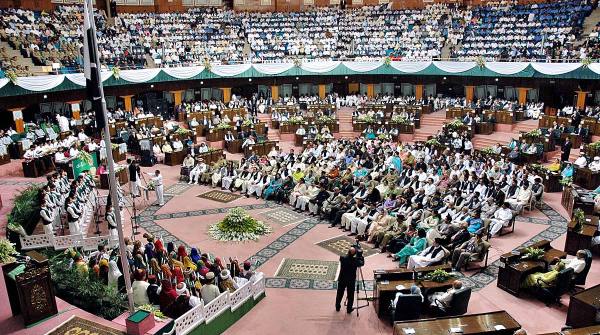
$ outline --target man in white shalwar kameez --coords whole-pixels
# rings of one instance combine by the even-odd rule
[[[417,268],[421,267],[425,267],[437,262],[441,261],[447,253],[445,249],[441,245],[439,239],[435,239],[433,244],[419,253],[420,254],[410,256],[408,260],[407,269],[411,270]]]

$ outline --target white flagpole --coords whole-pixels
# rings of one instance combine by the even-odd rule
[[[97,37],[95,32],[94,9],[92,0],[85,0],[88,5],[88,13],[91,26],[94,32],[93,35],[96,59],[90,61],[90,63],[95,62],[96,68],[91,71],[97,71],[103,116],[105,125],[103,131],[106,151],[107,163],[109,174],[110,195],[112,204],[114,209],[117,226],[121,262],[127,295],[129,312],[132,313],[135,311],[133,297],[133,292],[131,286],[130,274],[123,229],[121,214],[119,206],[120,205],[117,192],[117,183],[111,144],[106,102],[103,89],[99,58],[99,54],[97,48]]]

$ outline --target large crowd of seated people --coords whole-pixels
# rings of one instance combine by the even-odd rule
[[[561,1],[548,3],[520,5],[481,6],[473,9],[472,18],[465,30],[461,49],[456,51],[456,56],[485,56],[502,59],[536,59],[540,60],[551,59],[565,59],[570,58],[572,44],[578,36],[585,18],[592,10],[591,4],[587,1]]]
[[[200,252],[198,248],[187,249],[184,245],[176,245],[170,241],[165,247],[162,240],[146,233],[143,240],[132,241],[125,237],[134,303],[136,307],[153,305],[169,318],[176,319],[191,309],[202,304],[206,305],[224,292],[232,293],[247,282],[254,282],[259,274],[253,270],[251,262],[229,258],[229,263],[225,263],[221,258],[211,254]],[[125,292],[125,279],[118,249],[112,249],[100,244],[97,250],[87,255],[75,249],[69,249],[65,252],[72,261],[70,266],[82,276],[86,276],[120,292]]]
[[[191,182],[209,185],[223,189],[288,204],[298,211],[303,211],[330,221],[333,228],[337,226],[355,236],[389,252],[401,265],[412,267],[429,265],[448,257],[471,239],[475,242],[481,241],[482,236],[492,237],[511,224],[513,217],[535,198],[539,201],[544,193],[541,179],[524,168],[503,159],[496,161],[490,158],[484,158],[463,147],[442,149],[429,144],[404,145],[384,140],[353,139],[320,141],[297,154],[293,149],[287,153],[274,149],[264,157],[251,156],[238,162],[221,160],[211,166],[199,161]],[[442,143],[452,141],[454,134],[448,129],[437,138]],[[459,252],[455,258],[455,267],[459,268],[466,262]]]
[[[196,65],[210,62],[256,62],[282,60],[291,61],[298,58],[317,60],[339,59],[378,60],[388,56],[395,60],[428,60],[441,58],[443,46],[450,46],[450,56],[462,58],[481,56],[495,59],[516,60],[580,59],[595,55],[597,36],[596,32],[591,33],[588,44],[575,48],[574,43],[579,38],[583,21],[592,10],[589,1],[566,0],[549,3],[518,5],[508,2],[473,8],[463,8],[442,4],[432,4],[421,10],[409,9],[395,10],[382,6],[347,9],[321,8],[301,12],[273,13],[252,13],[218,9],[190,9],[183,13],[120,13],[113,24],[108,24],[103,12],[98,12],[96,17],[100,55],[105,65],[126,68],[147,66],[146,56],[150,56],[158,66]],[[82,64],[79,50],[82,44],[81,6],[59,6],[49,13],[18,9],[8,9],[0,11],[0,37],[26,57],[31,57],[36,65],[56,65],[75,70]]]

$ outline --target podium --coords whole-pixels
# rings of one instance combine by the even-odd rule
[[[49,266],[47,258],[35,251],[30,251],[26,255],[32,258],[28,264],[22,264],[14,263],[3,265],[2,269],[5,281],[10,305],[13,316],[22,314],[25,326],[31,325],[58,313],[55,297],[52,288]]]

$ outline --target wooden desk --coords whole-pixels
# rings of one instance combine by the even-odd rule
[[[296,134],[294,135],[295,137],[295,146],[302,146],[304,141],[304,137],[306,136]]]
[[[225,145],[225,149],[230,153],[238,153],[242,152],[241,145],[242,145],[242,141],[238,139],[231,141],[227,142],[226,140]]]
[[[576,328],[559,332],[540,334],[538,335],[588,335],[599,334],[600,332],[600,325],[595,325],[597,326],[592,326],[580,328]]]
[[[575,294],[570,297],[569,309],[568,310],[566,324],[572,327],[576,328],[592,326],[598,323],[596,320],[596,316],[600,308],[600,285],[597,285]]]
[[[566,133],[562,133],[560,137],[561,137],[562,140],[564,140],[568,137],[570,140],[572,144],[573,148],[579,148],[582,144],[582,136],[574,134]]]
[[[574,231],[574,228],[576,224],[574,220],[569,223],[567,233],[564,250],[567,254],[572,255],[576,255],[577,251],[582,249],[586,249],[591,250],[591,245],[592,239],[595,235],[598,230],[598,217],[594,216],[585,218],[590,220],[583,225],[582,229],[578,232]]]
[[[490,122],[481,122],[475,124],[475,133],[477,134],[481,134],[488,135],[493,133],[494,131],[494,124]]]
[[[594,172],[587,168],[583,168],[575,167],[574,179],[574,183],[578,185],[585,185],[586,188],[590,190],[595,190],[600,184],[600,172]]]
[[[577,185],[572,185],[569,187],[564,187],[563,190],[561,201],[562,206],[566,209],[571,218],[573,210],[579,208],[583,210],[585,214],[590,215],[594,214],[594,195],[589,191],[584,189]]]
[[[451,268],[450,264],[447,263],[445,264],[417,268],[413,271],[406,268],[400,268],[381,270],[374,270],[374,279],[377,281],[388,280],[392,281],[397,280],[404,280],[413,278],[413,273],[417,271],[417,276],[424,275],[434,271],[440,269],[450,272]]]
[[[408,321],[395,322],[393,327],[394,329],[394,335],[404,335],[408,334],[403,330],[411,328],[414,329],[416,335],[442,335],[449,334],[452,327],[460,327],[462,330],[462,334],[477,335],[482,334],[511,335],[522,326],[509,314],[505,311],[497,311],[495,312],[466,315],[458,317],[446,317],[431,319],[424,319]],[[505,329],[497,331],[494,327],[501,324]]]
[[[117,181],[119,185],[123,185],[127,183],[128,181],[128,177],[127,170],[126,168],[122,168],[116,172]],[[108,175],[108,173],[104,173],[100,174],[100,189],[109,189],[109,184],[110,186]]]
[[[165,157],[164,159],[165,165],[172,166],[182,165],[184,159],[187,154],[187,150],[180,150],[178,151],[174,151],[170,153],[165,153]]]
[[[249,157],[252,153],[254,153],[258,156],[266,156],[271,150],[273,148],[277,146],[277,142],[275,141],[264,141],[266,142],[259,143],[249,146],[247,146],[244,150],[245,157]]]
[[[552,248],[549,241],[543,240],[531,245],[531,247],[544,249],[545,253],[543,258],[539,260],[521,260],[521,254],[525,253],[525,248],[518,250],[519,254],[514,254],[510,252],[501,255],[498,275],[497,286],[502,289],[516,296],[520,295],[521,284],[527,275],[533,273],[547,270],[549,264],[556,258],[566,258],[566,252]]]
[[[224,136],[226,131],[227,130],[214,128],[209,130],[208,130],[207,134],[206,139],[208,142],[215,142],[224,140]]]
[[[381,317],[389,314],[390,302],[394,299],[395,294],[399,291],[395,288],[399,285],[403,285],[407,291],[414,283],[421,288],[423,296],[427,296],[427,291],[438,291],[447,289],[451,287],[456,278],[452,278],[440,283],[424,280],[423,281],[408,279],[403,280],[381,281],[377,281],[373,289],[373,304],[377,314]]]

